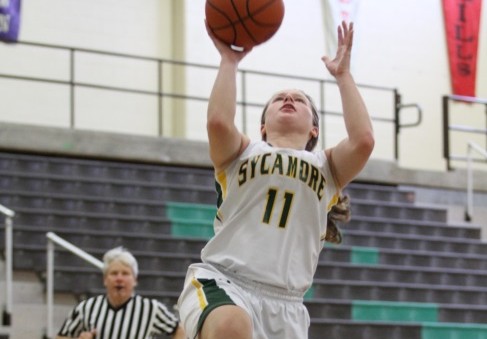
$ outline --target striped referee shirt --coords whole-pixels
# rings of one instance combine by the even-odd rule
[[[178,319],[163,304],[156,300],[136,295],[132,297],[123,305],[115,310],[109,303],[106,295],[101,295],[87,299],[81,302],[72,310],[62,326],[58,334],[59,336],[78,337],[80,333],[86,331],[97,330],[96,339],[147,339],[159,334],[173,334],[178,325]]]

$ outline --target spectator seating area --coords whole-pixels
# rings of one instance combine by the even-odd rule
[[[424,206],[415,203],[414,193],[394,186],[354,182],[345,190],[352,200],[352,221],[343,226],[344,242],[340,245],[325,245],[313,285],[307,293],[305,303],[311,315],[310,339],[330,338],[397,339],[487,339],[487,244],[480,242],[480,227],[447,223],[447,210],[430,205]],[[130,249],[139,260],[140,272],[137,290],[140,294],[156,297],[169,305],[174,305],[181,290],[187,266],[198,261],[200,251],[212,233],[212,221],[215,211],[214,177],[211,169],[71,158],[3,152],[0,156],[0,203],[16,212],[14,220],[14,270],[35,271],[41,281],[45,281],[46,261],[46,232],[52,232],[100,259],[105,250],[121,245]],[[63,249],[57,249],[55,255],[55,292],[72,293],[81,298],[103,292],[101,272]],[[4,247],[4,233],[2,229],[0,240],[2,254]]]

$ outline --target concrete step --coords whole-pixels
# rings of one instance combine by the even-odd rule
[[[11,335],[10,339],[16,339],[37,338],[41,339],[47,332],[47,308],[45,304],[15,304],[13,309]],[[55,297],[55,303],[53,311],[53,333],[57,333],[67,315],[76,304],[78,302],[73,298],[75,297],[65,294],[64,295]]]
[[[98,178],[105,181],[110,180],[164,182],[182,182],[192,185],[204,185],[210,187],[214,187],[214,175],[211,168],[184,168],[173,166],[161,166],[157,165],[103,160],[82,159],[66,158],[55,156],[25,154],[0,152],[0,159],[1,169],[7,171],[12,171],[18,173],[33,173],[42,174],[51,177],[55,176],[77,178]]]
[[[6,326],[0,327],[0,339],[37,339],[41,339],[46,334],[47,322],[47,311],[46,296],[44,287],[39,278],[34,272],[24,271],[13,271],[12,302],[11,326]],[[75,296],[70,293],[56,293],[54,297],[53,322],[55,332],[59,329],[61,325],[68,313],[77,303]],[[0,301],[3,307],[5,299],[5,286],[4,261],[0,260],[0,292]]]
[[[404,339],[421,339],[421,328],[420,324],[411,323],[373,322],[375,323],[338,319],[311,319],[311,323],[309,331],[309,339],[336,338],[342,338],[381,339],[385,338]]]

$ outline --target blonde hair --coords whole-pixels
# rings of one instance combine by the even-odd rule
[[[120,262],[130,267],[131,267],[133,273],[136,278],[138,275],[138,265],[137,261],[133,255],[126,249],[121,246],[110,250],[105,253],[103,257],[103,264],[104,262],[103,271],[104,275],[106,274],[111,264],[116,261]]]

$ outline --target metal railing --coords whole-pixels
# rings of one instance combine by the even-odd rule
[[[0,74],[0,78],[60,85],[68,87],[69,103],[69,128],[76,129],[76,88],[87,88],[102,91],[110,91],[140,94],[157,97],[157,110],[158,136],[163,136],[164,109],[163,100],[167,98],[208,102],[208,96],[189,95],[183,92],[179,93],[174,92],[174,88],[169,89],[165,88],[164,65],[183,67],[185,71],[189,69],[204,69],[217,70],[217,66],[207,65],[118,53],[113,53],[96,50],[44,44],[23,41],[19,41],[14,45],[27,46],[42,49],[49,49],[66,52],[69,60],[69,69],[65,80],[42,77],[10,74]],[[79,81],[76,78],[78,74],[77,65],[77,57],[80,53],[97,56],[122,58],[137,61],[142,61],[152,63],[157,66],[158,71],[156,85],[154,90],[128,88],[120,86],[109,86]],[[237,104],[242,110],[242,131],[246,133],[248,115],[248,108],[263,108],[266,102],[253,102],[249,100],[248,93],[252,87],[261,82],[263,77],[269,81],[272,77],[278,81],[285,79],[299,80],[311,84],[320,93],[316,103],[321,118],[321,128],[325,127],[325,117],[342,115],[340,113],[327,108],[327,102],[325,98],[325,85],[331,84],[336,85],[335,81],[316,78],[255,71],[239,69],[239,100]],[[381,106],[385,107],[384,112],[379,115],[371,116],[372,120],[377,122],[391,124],[392,130],[393,157],[397,160],[399,156],[399,147],[398,143],[400,130],[403,128],[417,126],[422,122],[422,111],[418,104],[403,104],[398,90],[394,88],[362,84],[358,84],[359,88],[367,90],[378,91],[385,94]],[[415,108],[418,116],[415,122],[402,124],[400,114],[402,109]],[[250,76],[257,76],[260,80],[252,82]],[[321,138],[321,147],[326,148],[325,139]]]
[[[53,321],[54,290],[54,255],[55,245],[61,246],[75,255],[100,269],[103,269],[103,262],[58,236],[52,232],[46,233],[47,241],[47,285],[46,289],[47,297],[46,295],[47,309],[47,321],[46,338],[50,339],[54,338]]]
[[[5,217],[5,282],[6,286],[5,291],[5,307],[3,311],[2,320],[2,324],[5,326],[10,326],[12,321],[11,317],[13,304],[12,295],[13,295],[12,284],[13,277],[12,276],[13,268],[12,270],[13,252],[13,217],[15,216],[15,212],[0,204],[0,211]]]
[[[468,105],[462,110],[462,114],[466,114],[466,109],[471,108],[475,105],[484,105],[484,112],[487,118],[487,99],[473,97],[454,95],[446,95],[442,97],[443,115],[443,155],[446,160],[447,170],[453,170],[452,161],[461,161],[466,162],[469,160],[466,154],[453,154],[452,150],[453,146],[457,146],[464,147],[466,140],[459,141],[458,138],[455,144],[452,134],[453,133],[468,135],[475,135],[481,138],[484,138],[485,148],[487,148],[487,119],[486,120],[486,126],[473,126],[470,124],[452,124],[452,112],[450,103],[455,102],[460,103],[464,103]],[[487,163],[487,159],[473,159],[472,157],[471,161],[483,163]],[[455,121],[461,120],[457,115]],[[472,120],[468,118],[462,120],[466,121]]]
[[[473,169],[472,162],[473,157],[472,155],[472,151],[475,151],[481,155],[487,160],[487,150],[482,148],[474,142],[470,141],[469,140],[467,148],[467,203],[465,215],[465,221],[471,221],[473,217]]]

